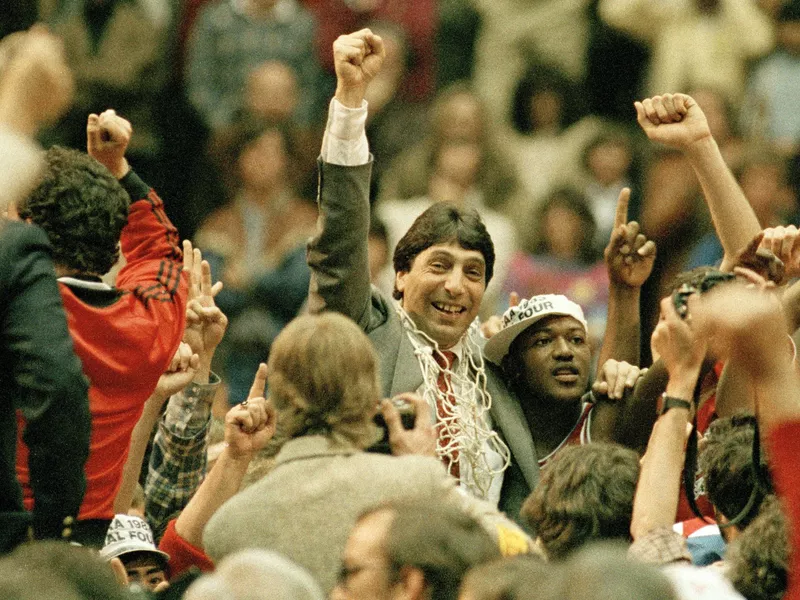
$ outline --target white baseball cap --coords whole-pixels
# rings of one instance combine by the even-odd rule
[[[583,326],[584,330],[588,331],[588,326],[581,307],[563,295],[551,294],[544,294],[524,299],[516,306],[510,308],[503,314],[503,328],[489,339],[484,349],[484,356],[491,362],[499,365],[508,352],[510,345],[517,336],[530,326],[539,320],[546,317],[556,315],[573,317]]]
[[[104,545],[100,552],[101,558],[108,560],[133,552],[149,552],[155,554],[165,563],[169,560],[170,556],[156,547],[151,529],[146,521],[138,517],[124,514],[116,514],[108,529]]]

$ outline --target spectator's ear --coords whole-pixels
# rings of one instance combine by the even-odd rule
[[[427,584],[424,573],[420,568],[411,566],[402,566],[399,571],[397,584],[399,593],[397,597],[407,600],[422,600],[428,596]]]

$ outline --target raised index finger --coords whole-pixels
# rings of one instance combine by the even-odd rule
[[[260,363],[248,396],[248,400],[264,396],[265,386],[266,386],[268,371],[266,363]]]
[[[630,188],[625,187],[620,192],[617,203],[614,228],[616,229],[621,225],[626,225],[627,223],[628,208],[631,192]]]

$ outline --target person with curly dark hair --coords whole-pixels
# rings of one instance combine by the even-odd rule
[[[47,152],[44,174],[35,190],[15,207],[19,217],[43,228],[54,248],[54,259],[61,295],[74,345],[90,383],[91,445],[85,468],[87,487],[74,529],[74,539],[86,545],[102,546],[108,525],[115,514],[115,503],[132,434],[146,401],[173,357],[183,333],[188,287],[176,230],[165,215],[162,201],[130,168],[125,156],[132,131],[131,124],[110,110],[98,115],[90,114],[87,125],[88,155],[58,147]],[[17,472],[28,509],[32,504],[28,449],[18,436]],[[100,280],[115,264],[121,250],[126,262],[116,279],[116,288]]]
[[[759,513],[762,504],[770,491],[761,488],[753,461],[753,446],[756,418],[749,415],[738,415],[733,417],[719,419],[711,423],[710,427],[705,437],[706,442],[703,451],[699,457],[700,469],[704,476],[705,486],[709,499],[714,507],[718,523],[726,523],[738,517],[736,524],[722,529],[722,535],[729,542],[735,538],[737,533],[745,529]],[[762,466],[765,472],[766,462],[762,456]]]
[[[774,500],[765,504],[760,514],[732,545],[728,553],[727,564],[727,573],[735,588],[748,600],[779,600],[785,597],[789,575],[789,540],[786,516],[781,508],[780,502]]]
[[[43,178],[35,190],[17,205],[17,212],[20,218],[34,223],[44,229],[54,247],[54,259],[59,275],[99,278],[110,270],[119,258],[120,233],[127,222],[130,197],[120,183],[107,169],[91,156],[76,150],[55,146],[45,153],[46,170]]]

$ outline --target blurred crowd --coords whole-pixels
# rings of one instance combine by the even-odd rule
[[[800,599],[795,571],[800,484],[795,467],[800,408],[796,343],[800,316],[800,34],[799,0],[17,0],[0,11],[0,189],[0,289],[5,291],[0,349],[9,364],[0,433],[0,552],[9,552],[25,538],[61,538],[100,550],[101,560],[52,541],[24,544],[0,562],[0,598],[112,598],[410,600]]]
[[[605,275],[598,261],[612,225],[616,198],[623,186],[632,188],[631,215],[660,249],[656,271],[646,289],[645,320],[651,324],[664,283],[685,267],[713,263],[723,257],[687,162],[670,150],[646,145],[632,118],[634,98],[670,91],[689,92],[703,108],[726,157],[765,228],[788,222],[796,213],[800,127],[795,102],[800,64],[800,9],[795,1],[682,0],[668,5],[646,0],[493,1],[269,0],[192,1],[144,0],[28,0],[14,3],[0,18],[0,35],[43,21],[62,39],[77,82],[77,98],[68,115],[41,135],[44,142],[82,148],[84,115],[111,107],[138,126],[130,158],[145,179],[171,201],[166,209],[182,236],[199,241],[226,289],[219,302],[235,323],[228,348],[244,372],[234,375],[233,400],[242,398],[262,350],[303,304],[307,275],[301,249],[315,219],[316,158],[329,99],[335,87],[331,43],[340,33],[368,26],[386,41],[387,63],[369,90],[368,133],[375,166],[371,194],[375,206],[373,280],[390,292],[393,276],[388,264],[395,244],[414,218],[432,202],[444,200],[480,209],[498,249],[497,275],[483,306],[485,317],[506,308],[511,290],[527,297],[542,292],[564,293],[586,308],[594,341],[602,338],[607,297]],[[259,346],[252,358],[243,348]]]

